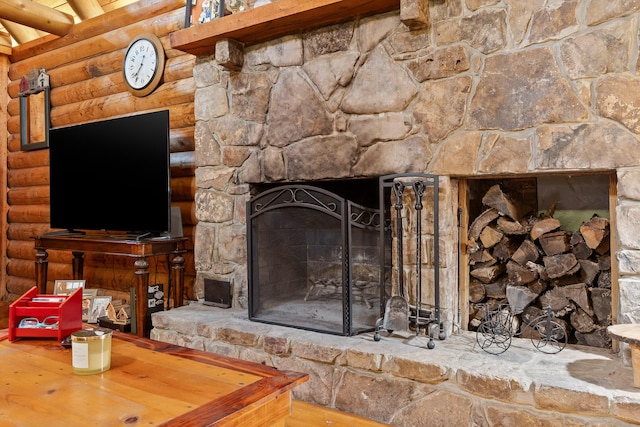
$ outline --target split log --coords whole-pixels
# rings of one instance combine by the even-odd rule
[[[40,186],[49,184],[49,168],[45,166],[11,170],[8,173],[8,188],[15,188],[29,186]]]
[[[476,218],[472,223],[469,229],[468,235],[470,239],[476,241],[478,240],[483,229],[492,222],[499,216],[499,212],[494,209],[487,209]]]
[[[530,262],[534,263],[538,260],[540,255],[537,247],[534,242],[529,239],[525,239],[511,257],[511,259],[521,265],[526,265]]]
[[[508,237],[504,237],[499,243],[494,246],[492,253],[493,257],[503,262],[505,262],[510,259],[518,248],[518,244],[516,240]]]
[[[496,209],[501,215],[509,217],[515,221],[519,221],[521,218],[521,214],[522,208],[515,203],[505,194],[504,194],[499,185],[494,185],[486,192],[482,199],[482,203],[487,206]]]
[[[491,254],[488,250],[479,251],[469,254],[469,265],[477,265],[486,267],[490,266],[495,265],[497,261]]]
[[[558,231],[556,232],[546,233],[540,236],[538,240],[545,254],[549,256],[561,254],[570,250],[569,237],[567,233],[563,231]]]
[[[473,303],[477,303],[482,302],[485,298],[486,294],[484,285],[478,280],[471,280],[469,284],[469,301]]]
[[[48,205],[18,205],[16,206],[11,206],[8,211],[8,218],[9,222],[24,223],[49,223],[50,214]]]
[[[578,259],[586,259],[590,257],[593,253],[592,249],[587,246],[582,235],[578,230],[571,235],[569,242],[571,246],[571,250]]]
[[[531,227],[520,222],[514,221],[509,219],[505,217],[499,217],[497,221],[498,230],[505,234],[510,235],[525,235],[530,233]]]
[[[601,272],[598,277],[597,287],[602,288],[611,289],[611,272],[612,271],[609,270],[605,271],[601,271]]]
[[[588,247],[592,249],[596,249],[602,243],[603,239],[609,235],[609,220],[605,218],[594,216],[580,227],[580,231]]]
[[[511,283],[518,286],[523,286],[538,279],[538,273],[522,266],[514,261],[509,261],[506,268],[508,277],[510,282]]]
[[[593,314],[593,310],[590,306],[589,298],[587,292],[587,286],[583,283],[579,283],[577,284],[569,285],[559,288],[565,297],[576,304],[590,316],[594,315]]]
[[[571,252],[567,254],[562,254],[551,256],[543,257],[543,261],[548,277],[552,279],[574,274],[579,271],[580,265],[575,257]]]
[[[473,277],[479,280],[483,283],[486,284],[490,283],[498,278],[505,270],[505,266],[501,264],[497,265],[479,268],[473,269],[470,273]]]
[[[585,260],[579,259],[578,261],[581,267],[580,273],[580,277],[583,282],[590,286],[594,284],[598,274],[600,273],[600,269],[598,263],[589,260]]]
[[[7,198],[10,204],[14,206],[18,205],[47,204],[49,203],[49,186],[30,186],[28,187],[24,187],[10,188],[7,194]]]
[[[562,291],[560,287],[555,287],[540,296],[540,302],[543,307],[548,307],[555,313],[562,313],[563,316],[567,312],[572,311],[575,307]]]
[[[596,329],[597,326],[593,318],[587,314],[583,309],[578,309],[570,314],[570,323],[573,328],[577,331],[581,333],[587,333],[591,332]]]
[[[480,240],[482,244],[485,248],[491,248],[501,241],[504,235],[495,228],[491,226],[486,226],[480,234]]]
[[[594,347],[605,348],[611,348],[611,339],[608,334],[605,327],[599,327],[590,333],[586,334],[581,333],[577,331],[575,332],[575,336],[577,340],[578,344],[583,345]]]
[[[538,280],[531,282],[527,284],[527,288],[533,293],[540,295],[547,290],[548,286],[545,280],[539,278]]]
[[[485,287],[486,297],[495,299],[500,300],[506,298],[506,292],[507,280],[501,280],[496,282],[486,284]]]
[[[523,312],[525,308],[529,306],[539,295],[533,292],[529,288],[522,286],[507,286],[506,291],[506,297],[509,303],[511,309],[514,314],[519,314]]]
[[[611,299],[612,293],[610,289],[600,288],[591,288],[590,291],[591,302],[593,307],[593,312],[597,319],[599,325],[606,326],[611,325],[612,321],[612,310]]]
[[[532,227],[530,235],[533,240],[537,240],[542,235],[559,229],[561,225],[560,221],[554,218],[546,218],[536,222]]]

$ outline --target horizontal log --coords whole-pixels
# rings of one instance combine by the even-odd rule
[[[17,206],[11,206],[8,211],[8,218],[9,222],[28,223],[49,223],[49,205],[19,205]]]
[[[49,202],[49,186],[29,186],[27,187],[10,188],[7,194],[7,198],[10,205],[14,206],[21,205],[48,204]]]
[[[7,231],[7,235],[9,240],[25,241],[29,241],[33,247],[34,241],[30,239],[34,236],[41,235],[50,230],[49,224],[35,223],[19,223],[13,222],[8,224]]]
[[[26,278],[35,278],[35,264],[33,260],[10,259],[7,265],[7,273],[11,276]],[[72,279],[72,267],[70,263],[55,263],[49,262],[48,267],[48,280],[63,279]]]
[[[144,98],[139,98],[127,92],[120,92],[110,95],[89,99],[75,103],[53,106],[50,113],[52,127],[59,127],[113,117],[130,115],[136,113],[155,110],[170,109],[170,127],[184,127],[188,119],[185,115],[192,116],[195,87],[193,78],[163,84],[152,94]],[[20,118],[17,114],[9,118],[8,123],[9,133],[20,134]],[[171,114],[171,110],[183,110],[180,112]]]
[[[8,184],[10,188],[14,188],[28,186],[49,185],[49,168],[46,166],[39,166],[39,167],[19,169],[13,169],[8,172]]]
[[[48,150],[39,150],[27,152],[23,151],[20,151],[20,142],[18,137],[9,141],[10,152],[8,154],[8,164],[9,170],[45,166],[49,166],[49,154]]]
[[[125,27],[136,34],[135,29],[139,32],[148,31],[152,27],[156,32],[166,18],[164,15],[169,15],[173,17],[170,28],[158,34],[163,35],[168,34],[184,26],[184,10],[185,0],[140,0],[131,5],[113,10],[98,17],[78,23],[63,37],[50,37],[43,40],[38,40],[14,48],[11,57],[12,62],[24,61],[52,51],[76,44],[78,40],[91,40],[96,36],[100,37],[105,34],[115,34]]]
[[[187,126],[189,127],[177,128],[172,128],[170,132],[170,137],[171,153],[191,152],[195,151],[195,145],[194,134],[195,130],[193,126]]]
[[[8,300],[13,301],[17,299],[29,290],[36,285],[35,282],[35,276],[32,278],[25,278],[12,276],[8,276],[6,284],[6,288],[8,295]],[[52,284],[50,289],[53,289],[53,284]]]
[[[172,200],[193,200],[195,196],[196,185],[195,184],[195,176],[190,177],[171,178],[171,182],[172,196]]]
[[[86,39],[81,39],[76,43],[49,50],[36,56],[12,63],[9,69],[9,76],[11,80],[16,80],[41,64],[47,64],[48,72],[80,60],[126,48],[134,37],[145,32],[154,32],[159,38],[167,40],[162,43],[169,47],[167,35],[184,24],[179,21],[184,18],[179,11],[174,11],[160,17],[152,17],[140,22],[111,31]]]
[[[192,151],[190,152],[175,153],[171,154],[171,177],[188,176],[193,176],[195,173],[195,153]]]

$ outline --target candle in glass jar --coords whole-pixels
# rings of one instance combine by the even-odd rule
[[[72,344],[72,361],[73,371],[75,374],[84,375],[100,373],[110,369],[111,361],[111,346],[112,330],[105,328],[96,328],[77,331],[71,334]]]

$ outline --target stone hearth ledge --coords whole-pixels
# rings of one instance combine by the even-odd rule
[[[193,302],[187,306],[153,314],[151,339],[259,363],[278,368],[309,373],[310,380],[294,390],[294,398],[353,413],[396,426],[497,425],[602,426],[640,425],[640,389],[634,388],[631,366],[612,351],[570,345],[558,354],[548,355],[537,351],[528,339],[514,338],[511,347],[501,355],[489,355],[476,345],[474,332],[461,331],[441,341],[437,339],[433,350],[410,345],[405,338],[384,335],[380,342],[374,342],[372,333],[349,337],[336,336],[249,321],[246,310],[216,308]]]

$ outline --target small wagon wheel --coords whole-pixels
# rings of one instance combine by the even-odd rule
[[[531,342],[537,350],[547,354],[554,354],[563,350],[567,343],[568,338],[564,327],[559,323],[550,319],[548,316],[540,316],[532,322]]]
[[[500,354],[506,351],[511,346],[512,335],[510,327],[506,324],[501,316],[493,316],[481,323],[476,332],[476,340],[480,347],[486,352],[492,354]]]

